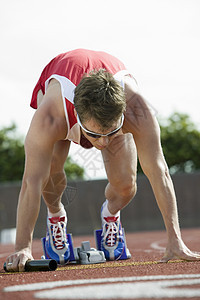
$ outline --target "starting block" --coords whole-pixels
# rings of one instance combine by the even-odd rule
[[[102,263],[106,262],[105,256],[103,251],[94,249],[96,248],[90,248],[90,243],[91,242],[87,241],[82,242],[80,247],[73,247],[72,235],[71,234],[67,234],[68,244],[69,242],[70,256],[68,261],[69,263],[84,264],[93,264]],[[40,258],[45,259],[51,259],[46,251],[45,245],[46,237],[45,237],[41,239],[43,248],[44,255]]]
[[[82,241],[81,247],[74,248],[74,251],[76,262],[82,264],[91,264],[102,263],[106,262],[105,256],[103,251],[97,250],[94,248],[90,248],[90,242],[88,241],[84,241],[83,243]]]
[[[115,259],[118,260],[123,260],[131,258],[131,255],[129,249],[127,247],[126,241],[124,228],[122,228],[123,237],[124,239],[124,243],[125,245],[122,253],[119,258]],[[94,231],[94,235],[95,237],[97,250],[101,251],[100,250],[102,249],[101,245],[102,239],[102,229],[98,230],[96,230]]]

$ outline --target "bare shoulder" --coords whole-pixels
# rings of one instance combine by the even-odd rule
[[[125,90],[127,106],[125,115],[124,130],[126,132],[131,132],[135,137],[138,136],[144,136],[146,132],[147,133],[148,133],[153,130],[158,130],[158,124],[156,118],[156,111],[150,103],[144,99],[144,97],[136,91],[136,86],[133,79],[129,77],[130,78],[127,77],[125,81]]]
[[[43,139],[51,141],[55,143],[56,141],[65,139],[68,130],[65,115],[62,98],[61,89],[59,82],[55,80],[51,80],[44,96],[43,97],[41,102],[33,117],[27,136],[33,138]]]
[[[65,116],[63,104],[61,89],[60,83],[56,80],[55,79],[51,79],[47,88],[46,92],[41,101],[41,103],[38,109],[40,109],[40,106],[46,106],[44,107],[52,112],[50,113],[56,116],[54,117],[63,117]]]
[[[130,95],[128,94],[137,93],[139,88],[138,89],[138,85],[137,82],[135,78],[129,75],[125,75],[124,79],[125,85],[125,91],[128,96]]]

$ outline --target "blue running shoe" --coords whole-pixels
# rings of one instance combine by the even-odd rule
[[[61,217],[57,217],[47,218],[47,231],[45,244],[45,248],[47,256],[52,259],[56,260],[58,264],[65,264],[68,262],[70,255],[70,251],[69,244],[67,239],[66,224],[67,224],[65,215]]]
[[[118,217],[102,217],[102,229],[101,246],[101,250],[104,251],[105,256],[107,260],[115,260],[126,259],[131,257],[130,253],[126,246],[126,242],[125,237],[120,221],[120,216],[116,216]]]

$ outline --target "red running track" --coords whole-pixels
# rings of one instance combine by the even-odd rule
[[[3,269],[3,264],[6,258],[13,250],[14,245],[1,245],[0,252],[0,299],[12,300],[25,299],[93,299],[178,299],[191,299],[195,300],[200,299],[200,262],[194,262],[172,261],[166,264],[158,263],[164,252],[166,241],[166,233],[161,231],[149,232],[130,233],[126,234],[127,243],[132,256],[129,260],[110,262],[95,265],[67,265],[63,267],[59,267],[56,271],[42,272],[10,273],[5,273]],[[186,229],[182,231],[183,240],[190,249],[196,251],[200,251],[200,229]],[[34,240],[33,245],[33,254],[35,259],[40,259],[42,254],[42,243],[38,240]],[[92,236],[73,237],[75,247],[80,246],[82,241],[89,240],[92,247],[96,247]]]

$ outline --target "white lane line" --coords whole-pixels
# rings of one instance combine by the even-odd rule
[[[200,279],[189,279],[185,280],[171,280],[143,282],[121,283],[97,285],[83,286],[70,287],[61,289],[49,290],[44,291],[35,293],[34,298],[45,299],[94,299],[124,299],[155,298],[159,299],[166,298],[185,298],[200,297],[200,289],[186,288],[181,286],[185,286],[183,285],[192,286],[196,284],[200,284]],[[181,289],[175,287],[181,287]]]
[[[191,279],[200,278],[200,274],[179,274],[175,275],[166,275],[144,276],[135,276],[129,277],[101,278],[92,279],[74,280],[68,280],[58,281],[44,282],[28,284],[18,285],[5,287],[3,290],[5,292],[30,291],[46,289],[53,289],[53,288],[66,286],[75,285],[93,284],[100,283],[111,283],[122,282],[141,281],[156,280],[177,279]]]

